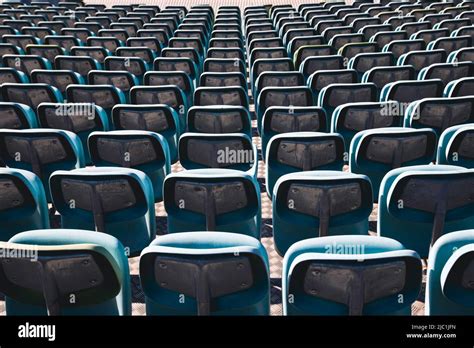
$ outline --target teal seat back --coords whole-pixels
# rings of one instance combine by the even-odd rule
[[[19,103],[7,102],[0,102],[0,115],[2,116],[0,119],[0,128],[11,129],[21,129],[38,128],[38,124],[35,113],[33,109],[27,105]]]
[[[474,95],[474,77],[469,77],[465,78],[462,78],[456,81],[452,81],[445,87],[443,95],[450,98],[455,97],[466,96],[470,96]]]
[[[344,163],[344,141],[341,135],[315,132],[298,132],[294,133],[284,133],[273,136],[267,146],[266,155],[266,184],[267,194],[271,197],[274,192],[274,187],[278,179],[285,174],[304,171],[331,170],[337,171],[342,170]]]
[[[101,70],[102,67],[98,60],[90,56],[56,56],[54,63],[56,69],[61,70],[70,70],[75,72],[82,76],[84,80],[87,80],[87,76],[90,70]]]
[[[187,104],[191,106],[193,102],[194,86],[193,82],[189,76],[189,75],[182,71],[150,71],[144,74],[143,80],[143,84],[152,86],[169,85],[176,85],[182,90],[186,97]]]
[[[320,238],[313,238],[298,242],[291,247],[286,254],[283,262],[282,285],[283,315],[313,315],[322,316],[361,315],[367,316],[394,315],[410,316],[411,306],[417,299],[421,289],[422,269],[420,257],[415,251],[405,249],[401,243],[388,238],[376,238],[369,236],[331,236]]]
[[[35,111],[39,105],[44,102],[52,102],[59,103],[63,102],[63,97],[58,89],[50,85],[42,83],[4,83],[0,88],[1,94],[4,101],[24,104],[30,107]]]
[[[51,202],[49,187],[49,178],[52,173],[57,170],[70,170],[83,167],[85,164],[84,151],[80,140],[75,133],[67,131],[52,129],[25,129],[21,130],[0,130],[0,156],[7,167],[16,168],[30,171],[36,174],[41,180],[44,186],[46,195],[48,202]]]
[[[474,136],[474,124],[470,124],[453,126],[446,129],[441,135],[438,143],[437,154],[437,164],[447,164],[460,166],[471,169],[474,168],[474,146],[473,142]]]
[[[470,77],[474,75],[474,62],[457,62],[453,63],[446,63],[434,64],[421,70],[418,76],[418,80],[433,79],[441,79],[445,85],[454,80],[466,77]]]
[[[380,185],[385,175],[391,170],[397,168],[417,165],[428,164],[435,160],[436,152],[437,137],[435,132],[428,128],[415,129],[396,127],[380,128],[360,131],[353,137],[350,148],[350,157],[349,164],[351,172],[366,175],[370,178],[372,185],[375,199],[377,199]]]
[[[4,68],[0,68],[0,80],[2,84],[5,83],[29,83],[29,79],[27,75],[21,71],[20,71],[15,68],[3,67]]]
[[[307,84],[312,90],[316,100],[317,100],[319,94],[323,88],[328,86],[331,84],[341,84],[358,83],[358,76],[356,71],[352,69],[338,69],[336,70],[319,70],[310,75],[307,80]]]
[[[145,297],[147,315],[270,315],[270,276],[268,256],[262,244],[254,238],[240,234],[224,232],[188,232],[161,236],[142,252],[140,260],[140,278]],[[177,278],[173,271],[184,272],[190,277]]]
[[[7,241],[17,233],[30,230],[49,228],[48,207],[44,188],[40,178],[31,172],[19,169],[0,168],[0,195],[1,205],[0,216],[2,220],[2,224],[0,228],[0,241]]]
[[[155,203],[162,200],[162,187],[164,179],[171,171],[170,155],[167,141],[163,136],[157,133],[147,131],[129,130],[117,130],[119,131],[99,132],[97,131],[90,134],[88,140],[88,146],[92,161],[96,167],[120,167],[137,169],[145,173],[150,179],[153,187]]]
[[[84,84],[85,82],[81,75],[75,72],[68,70],[52,70],[34,69],[31,74],[31,81],[34,83],[42,83],[47,84],[53,86],[58,89],[61,93],[63,98],[66,98],[66,89],[69,84]]]
[[[375,67],[368,70],[362,75],[361,82],[364,83],[374,83],[377,88],[377,100],[379,100],[381,91],[386,84],[398,81],[407,80],[412,80],[416,78],[415,69],[410,65],[403,65],[401,66],[387,66]]]
[[[394,169],[385,176],[380,186],[377,229],[379,235],[396,239],[408,248],[416,250],[422,258],[427,258],[431,245],[444,234],[463,229],[474,228],[474,217],[471,212],[474,206],[470,197],[473,193],[474,170],[469,170],[461,167],[445,165],[423,165]]]
[[[380,93],[380,101],[383,102],[392,100],[401,103],[403,107],[406,107],[409,103],[426,98],[442,97],[443,85],[442,79],[433,79],[429,80],[418,81],[414,80],[402,81],[398,81],[387,84],[383,87]]]
[[[51,175],[50,180],[51,193],[54,205],[61,216],[61,228],[72,228],[93,230],[109,234],[120,240],[124,247],[127,256],[136,256],[155,238],[156,228],[153,187],[151,181],[146,174],[138,170],[126,168],[106,167],[86,168],[69,171],[56,171]]]
[[[428,264],[425,303],[425,309],[426,315],[436,316],[439,315],[474,315],[474,304],[472,298],[472,285],[473,281],[472,274],[472,267],[474,256],[474,230],[460,230],[440,237],[431,249]]]
[[[260,189],[252,175],[245,172],[229,169],[194,169],[168,175],[165,179],[163,188],[164,204],[168,217],[168,232],[171,233],[204,230],[230,232],[245,234],[260,239],[261,212],[260,207]]]
[[[9,267],[4,264],[0,272],[2,280],[2,292],[6,293],[5,304],[7,315],[39,316],[46,315],[75,315],[84,316],[107,315],[131,315],[131,289],[128,263],[123,246],[115,237],[91,231],[70,229],[42,229],[20,233],[10,239],[6,247],[23,252],[26,257],[11,260]],[[51,289],[50,282],[65,285],[57,291],[52,291],[45,295],[43,288]],[[44,299],[46,295],[51,301],[47,306]],[[61,265],[61,272],[57,271],[58,264]],[[41,266],[42,272],[37,272]]]
[[[145,62],[144,58],[136,57],[110,56],[105,58],[104,63],[104,69],[112,71],[126,71],[132,74],[137,80],[138,84],[142,84],[144,74],[150,69],[149,64]]]
[[[123,94],[125,98],[126,103],[130,103],[130,89],[135,86],[140,84],[139,80],[136,76],[129,72],[124,70],[116,71],[92,70],[88,74],[88,84],[93,85],[111,85],[119,89]]]
[[[415,70],[416,77],[419,73],[423,68],[431,66],[433,64],[442,63],[446,61],[447,56],[446,52],[442,49],[437,49],[433,50],[414,50],[403,54],[398,58],[397,65],[411,65]]]
[[[374,53],[359,53],[354,57],[350,59],[348,65],[348,69],[352,69],[356,71],[358,76],[358,81],[362,81],[362,77],[364,73],[375,67],[384,66],[391,66],[396,62],[394,55],[390,52],[376,52]]]

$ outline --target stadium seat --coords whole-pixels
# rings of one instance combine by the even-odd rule
[[[31,82],[36,83],[41,83],[50,85],[58,89],[61,93],[64,99],[66,97],[66,89],[69,84],[85,84],[84,80],[81,75],[75,72],[68,70],[51,70],[35,69],[30,73]]]
[[[445,85],[454,80],[457,80],[461,78],[474,76],[474,62],[461,61],[461,62],[433,64],[421,70],[418,76],[418,80],[433,79],[441,79]]]
[[[378,52],[374,53],[361,53],[350,59],[348,65],[348,69],[352,69],[357,71],[358,77],[358,81],[361,81],[363,74],[371,69],[375,67],[381,67],[392,66],[395,61],[395,56],[390,52]]]
[[[472,44],[472,38],[469,36],[459,36],[455,37],[449,37],[439,38],[429,43],[426,50],[444,49],[448,56],[452,52],[460,49],[466,47],[470,47]]]
[[[354,173],[367,175],[370,179],[372,184],[374,195],[374,199],[377,201],[380,184],[385,175],[391,170],[397,168],[417,165],[428,164],[435,160],[437,139],[436,133],[431,129],[427,128],[415,129],[396,127],[380,128],[361,131],[355,134],[350,145],[350,159],[349,161],[350,171]]]
[[[344,68],[344,57],[337,55],[324,55],[320,56],[311,56],[305,59],[301,64],[298,70],[303,73],[304,77],[307,78],[314,73],[320,70],[335,70]]]
[[[474,136],[474,125],[473,123],[453,126],[446,129],[441,135],[439,139],[437,153],[437,164],[445,164],[461,166],[470,169],[474,168],[474,146],[473,142]]]
[[[55,69],[60,70],[69,70],[77,73],[82,76],[83,80],[87,80],[87,76],[90,70],[101,70],[102,66],[100,64],[97,60],[90,56],[56,56],[54,63]]]
[[[315,315],[319,316],[338,315],[368,315],[411,315],[411,303],[416,301],[421,290],[422,268],[419,255],[414,251],[405,249],[403,245],[389,238],[376,238],[368,236],[331,236],[322,238],[313,238],[296,243],[288,250],[283,262],[282,285],[283,315]]]
[[[186,232],[159,237],[142,252],[140,260],[140,278],[145,298],[147,315],[270,315],[270,273],[268,256],[262,244],[254,238],[240,234],[224,232]],[[176,272],[189,275],[186,277],[176,277]],[[183,300],[178,302],[178,297]]]
[[[26,257],[4,259],[0,268],[1,290],[5,295],[6,315],[38,316],[43,315],[55,316],[60,315],[92,316],[99,315],[131,315],[131,288],[128,263],[121,243],[115,238],[105,234],[75,229],[39,229],[18,234],[1,246]],[[34,251],[35,258],[30,257]],[[71,294],[75,296],[71,302]]]
[[[351,235],[355,234],[362,235],[368,235],[368,218],[371,213],[373,204],[371,183],[367,176],[344,172],[324,170],[288,174],[283,176],[277,181],[273,193],[273,233],[276,251],[281,255],[285,255],[293,244],[308,238],[321,237],[336,235]]]
[[[35,111],[30,107],[26,105],[18,103],[8,102],[0,102],[0,128],[11,129],[23,129],[38,128],[38,123],[36,118]]]
[[[460,230],[440,237],[433,246],[430,252],[428,263],[426,288],[425,297],[426,315],[435,316],[474,315],[472,296],[472,269],[474,253],[474,230]]]
[[[137,256],[155,238],[156,228],[153,187],[151,182],[145,173],[134,169],[110,167],[102,167],[98,168],[85,168],[67,171],[58,170],[53,173],[50,178],[51,193],[54,205],[61,216],[61,228],[84,229],[106,233],[117,238],[125,248],[125,254],[130,257]]]
[[[474,224],[474,217],[471,212],[474,207],[471,198],[473,189],[474,171],[457,166],[441,165],[424,165],[400,168],[390,171],[383,179],[380,187],[378,213],[378,235],[395,239],[401,242],[405,247],[417,251],[423,259],[428,257],[430,247],[443,235],[458,230],[473,228]]]
[[[150,178],[153,188],[155,202],[162,201],[162,187],[165,176],[171,172],[170,163],[170,155],[167,140],[161,135],[155,132],[132,130],[108,131],[110,132],[96,131],[91,133],[88,138],[88,146],[92,162],[97,167],[120,167],[137,169],[145,173]]]
[[[170,174],[165,179],[163,187],[164,204],[168,217],[168,233],[196,231],[202,230],[240,233],[260,239],[261,210],[260,197],[260,189],[254,176],[244,172],[230,169],[194,169]]]
[[[444,96],[449,98],[465,96],[474,96],[474,77],[468,77],[466,78],[462,78],[458,80],[452,81],[446,86],[444,92]]]
[[[335,70],[318,70],[309,76],[307,80],[307,84],[312,90],[316,101],[322,89],[332,84],[343,84],[358,83],[358,78],[357,71],[353,69],[339,69]]]
[[[396,101],[400,103],[405,103],[403,105],[426,98],[442,97],[443,85],[442,79],[432,79],[431,80],[415,81],[417,80],[398,81],[387,84],[382,89],[380,96],[380,101]]]

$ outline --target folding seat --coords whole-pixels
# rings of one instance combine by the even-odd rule
[[[200,133],[211,133],[215,134],[226,133],[241,133],[245,134],[249,137],[252,137],[251,124],[251,120],[249,110],[241,106],[222,105],[220,106],[194,106],[189,109],[187,117],[187,127],[189,132]]]
[[[191,59],[195,66],[196,67],[191,67],[185,68],[190,71],[195,70],[196,72],[196,76],[201,73],[202,64],[203,60],[197,51],[197,50],[191,47],[185,47],[183,48],[164,48],[161,52],[161,58],[186,58]],[[178,62],[179,64],[179,59]]]
[[[437,151],[437,157],[436,164],[445,164],[461,166],[465,168],[474,169],[474,148],[473,144],[474,134],[474,124],[462,124],[447,128],[441,135],[439,139]]]
[[[258,170],[257,149],[249,136],[241,133],[232,133],[210,134],[187,132],[180,137],[178,146],[180,162],[184,169],[188,170],[210,168],[232,169],[246,172],[256,179]]]
[[[245,58],[244,53],[240,48],[210,48],[207,52],[207,58],[231,59],[239,59],[245,62]]]
[[[467,77],[474,76],[474,62],[455,62],[453,63],[443,63],[433,64],[428,67],[423,68],[420,72],[418,76],[418,80],[433,79],[441,79],[445,85],[452,81],[457,80],[461,78]]]
[[[81,46],[81,41],[77,38],[71,35],[47,35],[44,40],[44,44],[49,45],[54,45],[59,46],[66,50],[66,53],[70,52],[71,48],[75,46]]]
[[[155,237],[156,228],[153,191],[152,183],[146,174],[138,170],[127,168],[103,167],[99,168],[85,168],[68,171],[58,170],[52,174],[50,180],[51,192],[54,204],[61,217],[61,228],[75,228],[103,232],[117,238],[125,248],[125,254],[122,248],[122,255],[137,256]]]
[[[406,110],[404,120],[404,126],[414,128],[431,128],[437,133],[438,137],[448,128],[452,126],[469,123],[474,123],[474,96],[468,97],[430,98],[414,101]]]
[[[224,232],[188,232],[161,236],[142,252],[140,260],[140,277],[145,297],[147,315],[270,315],[270,276],[268,256],[263,245],[254,238],[240,234]],[[177,278],[175,272],[190,274],[189,279],[200,279],[196,282]],[[179,295],[184,297],[183,304],[171,299]]]
[[[374,83],[366,83],[350,84],[336,83],[323,88],[318,95],[317,104],[320,107],[324,109],[328,118],[327,125],[331,124],[331,121],[334,110],[340,105],[348,103],[361,102],[375,102],[377,97],[377,89]]]
[[[356,71],[358,76],[358,80],[361,81],[363,74],[375,67],[385,67],[394,65],[396,61],[395,56],[390,52],[377,52],[375,53],[358,53],[355,57],[351,58],[348,64],[348,69],[352,69]]]
[[[441,97],[444,84],[440,79],[434,79],[430,80],[426,80],[420,81],[416,80],[398,81],[387,84],[383,87],[380,93],[380,101],[388,101],[393,100],[403,104],[399,106],[404,109],[409,103],[426,98],[430,98]]]
[[[18,70],[29,76],[34,69],[51,69],[51,64],[47,59],[37,55],[12,55],[8,54],[2,56],[2,60],[3,66],[17,69]]]
[[[469,77],[467,78],[462,78],[458,80],[450,82],[446,87],[444,91],[444,96],[450,98],[455,97],[466,96],[470,96],[474,95],[474,77]]]
[[[411,35],[410,39],[417,40],[423,40],[427,46],[430,42],[431,42],[439,38],[445,37],[449,36],[449,32],[446,28],[441,28],[439,29],[421,30]]]
[[[164,177],[171,172],[170,163],[170,155],[167,140],[161,135],[155,132],[131,130],[120,130],[118,131],[100,132],[96,131],[91,133],[88,138],[88,146],[92,161],[96,167],[120,167],[137,169],[145,173],[151,179],[155,202],[162,201],[162,188]]]
[[[268,142],[266,149],[265,159],[266,165],[266,189],[269,197],[275,194],[274,188],[279,178],[286,174],[303,171],[326,170],[342,170],[344,163],[344,139],[338,134],[330,134],[315,132],[294,132],[292,133],[283,133],[274,135]]]
[[[62,102],[63,99],[61,93],[54,87],[50,85],[41,83],[3,83],[1,87],[1,93],[3,101],[14,102],[24,104],[35,110],[40,103],[45,102]]]
[[[406,249],[400,242],[387,238],[376,238],[369,236],[331,236],[320,238],[314,238],[295,243],[288,251],[283,261],[282,285],[283,315],[301,315],[334,316],[349,315],[353,316],[364,315],[402,315],[407,316],[411,315],[411,304],[417,300],[421,290],[422,278],[422,265],[419,255],[414,251]],[[343,211],[350,208],[348,205]]]
[[[109,28],[112,29],[120,29],[125,30],[128,36],[127,41],[128,39],[129,38],[133,38],[137,36],[138,27],[135,24],[131,23],[118,23],[115,22],[111,23]]]
[[[212,32],[211,39],[228,39],[233,40],[241,37],[241,35],[240,31],[236,30],[232,30],[226,29],[228,30],[215,30]],[[229,27],[227,26],[226,26],[227,28]]]
[[[384,177],[380,189],[378,212],[378,224],[377,228],[379,236],[394,238],[402,243],[405,247],[417,251],[423,259],[428,257],[430,247],[443,235],[452,232],[472,228],[474,224],[474,218],[472,214],[473,204],[471,197],[474,189],[474,171],[457,166],[443,165],[425,165],[394,169]]]
[[[23,49],[13,44],[1,43],[0,44],[0,53],[2,56],[5,55],[9,54],[20,55],[24,55],[24,53]],[[2,35],[1,33],[0,31],[0,35]]]
[[[386,31],[384,32],[379,32],[370,38],[370,42],[376,43],[378,48],[382,50],[385,46],[393,41],[407,40],[408,38],[407,32],[403,31]]]
[[[66,96],[66,89],[68,85],[73,84],[84,84],[84,79],[77,73],[70,70],[52,70],[36,69],[31,72],[31,83],[40,83],[50,85],[58,89],[64,99]]]
[[[44,186],[47,200],[51,202],[48,179],[51,173],[58,169],[69,170],[82,167],[84,166],[84,152],[80,140],[74,133],[67,131],[51,129],[32,129],[12,130],[2,129],[0,132],[0,157],[7,167],[16,168],[30,171],[37,175],[41,180]]]
[[[352,27],[350,26],[341,26],[337,27],[329,27],[322,32],[321,34],[325,40],[326,42],[330,42],[335,36],[352,34],[353,32]],[[359,40],[363,40],[361,38],[364,36],[360,36]]]
[[[444,49],[448,55],[452,52],[460,49],[466,47],[472,47],[472,38],[469,36],[458,36],[456,37],[450,37],[440,38],[433,41],[427,46],[427,50]]]
[[[163,187],[164,204],[168,217],[168,232],[172,233],[204,230],[240,233],[260,239],[261,214],[260,209],[260,189],[255,177],[248,173],[230,169],[194,169],[170,174],[165,179]]]
[[[278,37],[278,34],[271,23],[259,23],[260,24],[250,25],[246,28],[246,38],[249,43],[253,40],[255,39],[272,38]]]
[[[352,69],[339,69],[337,70],[318,70],[309,76],[307,80],[307,84],[311,89],[316,99],[317,98],[321,90],[331,84],[338,83],[338,84],[343,83],[347,84],[352,83],[357,83],[358,79],[357,72]]]
[[[254,49],[259,48],[279,47],[283,47],[284,45],[282,39],[278,37],[274,37],[272,38],[260,38],[249,41],[248,48],[248,52],[251,53]]]
[[[33,14],[29,15],[24,15],[20,16],[19,20],[26,20],[30,22],[35,26],[37,26],[39,21],[46,21],[47,19],[47,17],[43,15]],[[6,17],[5,19],[7,19]],[[3,24],[3,21],[2,22]]]
[[[188,58],[179,57],[175,58],[165,57],[157,57],[154,62],[153,66],[155,71],[184,71],[192,80],[195,86],[196,85],[196,81],[198,77],[198,73],[197,68],[195,63],[192,59]]]
[[[93,63],[92,66],[97,66],[100,68],[102,67],[106,57],[111,55],[111,52],[105,48],[100,46],[73,46],[71,48],[70,55],[77,57],[90,57],[94,59],[98,64]],[[87,77],[87,71],[85,75]],[[86,66],[87,68],[87,63]]]
[[[432,29],[432,23],[431,25],[431,23],[427,21],[423,22],[424,21],[417,21],[419,22],[411,23],[406,23],[396,28],[396,31],[402,31],[406,32],[408,37],[409,37],[419,31]],[[437,29],[437,27],[434,27],[433,29]]]
[[[354,19],[352,23],[347,23],[347,25],[352,25],[354,32],[360,32],[360,30],[366,26],[373,26],[382,24],[380,19],[379,18],[367,17],[360,17],[362,18],[358,18]]]
[[[114,106],[112,113],[115,129],[120,130],[137,130],[157,133],[163,136],[166,140],[168,144],[170,162],[174,163],[178,160],[177,144],[180,133],[179,115],[172,107],[164,104],[146,105],[131,105],[123,104]]]
[[[73,85],[68,86],[66,89],[66,93],[68,102],[77,103],[93,103],[103,108],[107,115],[110,124],[112,124],[112,120],[111,111],[115,104],[124,104],[126,100],[124,93],[116,87],[108,84],[104,85]]]
[[[332,46],[337,51],[338,51],[344,46],[348,44],[362,43],[364,41],[364,37],[363,34],[351,33],[347,34],[339,34],[334,36],[329,40],[328,44]]]
[[[350,155],[349,164],[351,173],[363,174],[369,177],[372,184],[374,194],[374,198],[377,202],[380,185],[385,175],[391,170],[396,168],[413,166],[418,165],[429,164],[435,160],[436,152],[437,136],[434,130],[427,128],[415,129],[396,127],[382,128],[363,130],[355,134],[350,144]],[[385,115],[385,117],[391,117],[391,115]]]
[[[158,56],[160,53],[162,48],[162,44],[157,38],[151,37],[129,37],[131,38],[127,39],[126,44],[129,47],[137,47],[146,48],[144,47],[151,49]]]
[[[435,29],[439,29],[440,27],[436,25],[445,20],[453,19],[453,16],[449,14],[435,13],[430,13],[421,18],[420,21],[425,22],[430,22],[434,30]],[[434,27],[437,26],[436,28]]]
[[[85,81],[90,70],[101,70],[101,66],[99,62],[95,59],[89,56],[56,56],[54,63],[56,70],[69,70],[78,73]]]
[[[344,57],[337,55],[324,55],[320,56],[311,56],[305,59],[301,64],[298,70],[303,73],[303,74],[306,79],[311,75],[316,72],[320,70],[336,70],[344,68]]]
[[[331,28],[338,28],[342,27],[346,32],[349,28],[349,26],[346,26],[344,21],[340,19],[332,19],[321,17],[319,17],[318,21],[311,20],[311,24],[316,30],[319,35],[323,35],[324,37],[323,33],[326,29]],[[337,18],[337,15],[332,17]],[[327,40],[327,37],[324,38]]]
[[[204,25],[196,25],[192,24],[194,25],[189,25],[187,31],[186,29],[182,29],[183,24],[179,26],[178,30],[175,31],[174,34],[173,38],[177,38],[182,39],[180,38],[191,39],[196,39],[200,41],[202,43],[203,47],[207,46],[208,40],[207,42],[208,33],[207,33]]]

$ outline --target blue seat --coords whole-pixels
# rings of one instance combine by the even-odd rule
[[[244,171],[257,178],[258,166],[257,149],[249,136],[241,133],[208,134],[187,132],[180,137],[179,144],[179,153],[180,163],[184,169],[220,168]]]
[[[417,32],[412,34],[409,39],[417,40],[421,39],[421,40],[425,41],[426,45],[435,40],[442,37],[448,37],[450,33],[448,29],[444,28],[441,28],[437,29],[433,29],[421,30]],[[445,15],[440,15],[443,16]]]
[[[392,66],[395,62],[395,58],[392,52],[377,52],[375,53],[361,53],[350,59],[348,65],[348,69],[352,69],[356,71],[358,75],[358,80],[361,81],[364,73],[375,67],[381,67]]]
[[[465,96],[470,96],[474,95],[474,77],[469,77],[465,78],[462,78],[458,80],[452,81],[445,87],[443,94],[444,96],[449,98]]]
[[[196,231],[202,230],[240,233],[260,239],[261,207],[260,189],[254,177],[248,173],[230,169],[194,169],[171,174],[166,177],[163,187],[164,204],[168,217],[168,233]]]
[[[178,159],[178,154],[177,145],[180,132],[179,115],[172,107],[164,104],[144,105],[140,105],[120,104],[113,107],[112,114],[115,129],[120,130],[139,130],[157,133],[162,135],[167,141],[170,154],[170,159],[171,163],[175,163]]]
[[[276,183],[273,193],[273,233],[276,251],[281,255],[285,255],[293,244],[305,239],[316,237],[323,237],[331,235],[367,235],[369,226],[368,220],[372,210],[373,201],[371,184],[369,178],[364,175],[360,175],[339,171],[322,170],[288,174],[281,177]]]
[[[88,74],[88,84],[93,85],[110,85],[115,87],[122,91],[126,102],[129,103],[130,99],[129,93],[132,87],[140,84],[139,79],[133,74],[128,71],[122,70],[109,71],[101,70],[91,70]]]
[[[473,144],[474,134],[474,121],[469,124],[465,124],[453,126],[446,129],[441,135],[439,139],[437,153],[437,164],[445,164],[461,166],[466,168],[473,169],[474,167],[474,148]]]
[[[455,231],[474,227],[474,217],[471,212],[474,207],[471,198],[474,188],[474,170],[469,170],[458,166],[440,165],[423,165],[394,169],[385,176],[380,187],[378,213],[378,224],[377,228],[379,236],[389,237],[398,240],[406,247],[417,251],[422,258],[427,258],[430,248],[442,235]]]
[[[249,56],[248,62],[250,68],[252,68],[256,60],[261,59],[272,59],[270,58],[277,59],[288,58],[287,50],[283,47],[260,47],[262,48],[257,48],[253,49],[251,53],[247,56]]]
[[[155,238],[156,228],[153,187],[151,182],[145,173],[134,169],[110,167],[101,167],[99,168],[84,168],[68,171],[56,171],[51,175],[50,180],[51,193],[54,205],[61,216],[61,228],[67,228],[84,229],[106,233],[117,238],[126,249],[121,252],[130,257],[138,255]]]
[[[45,193],[43,185],[40,179],[34,174],[26,170],[5,168],[0,168],[0,196],[1,205],[0,216],[2,220],[2,224],[0,228],[0,241],[7,241],[12,237],[18,233],[29,230],[49,228],[48,207]]]
[[[322,170],[342,170],[344,163],[344,141],[341,135],[315,132],[297,132],[293,133],[284,133],[273,136],[268,143],[265,156],[266,168],[266,188],[268,196],[272,197],[277,180],[283,175],[296,172]]]
[[[255,110],[257,118],[257,127],[259,134],[262,134],[262,125],[264,113],[272,106],[295,107],[300,107],[313,106],[314,102],[313,95],[310,88],[305,86],[296,86],[294,87],[264,87],[259,94],[255,104]]]
[[[6,67],[15,68],[20,71],[29,76],[34,69],[51,69],[51,63],[47,59],[37,55],[12,55],[8,54],[2,56],[2,64]]]
[[[57,56],[54,61],[55,69],[60,70],[68,70],[73,71],[81,75],[84,80],[87,80],[87,76],[90,70],[101,70],[102,68],[101,64],[97,60],[92,57],[88,56]]]
[[[305,81],[303,75],[297,71],[262,71],[259,75],[255,82],[253,95],[254,99],[258,101],[259,95],[263,88],[268,87],[288,87],[305,86]]]
[[[448,55],[452,52],[460,49],[466,47],[472,47],[472,40],[471,36],[463,35],[465,36],[449,37],[439,38],[434,41],[430,42],[427,47],[427,50],[444,49]]]
[[[116,38],[114,37],[106,37],[92,36],[87,38],[86,45],[89,46],[100,46],[105,48],[113,54],[115,54],[116,49],[122,46],[122,42]]]
[[[250,84],[252,88],[252,94],[255,98],[256,93],[255,89],[257,80],[261,73],[265,72],[274,71],[293,71],[294,69],[293,61],[290,58],[286,57],[284,58],[262,58],[256,59],[251,67],[250,74]]]
[[[425,298],[426,307],[425,308],[426,315],[436,316],[441,315],[474,315],[472,296],[472,284],[473,280],[471,271],[474,257],[474,230],[461,230],[447,234],[439,238],[430,250],[430,254],[428,262],[427,279]]]
[[[387,101],[396,101],[403,104],[401,105],[407,105],[412,102],[427,98],[434,98],[442,96],[444,84],[442,80],[438,79],[433,79],[421,81],[415,80],[398,81],[386,84],[382,89],[380,93],[380,101],[384,102]]]
[[[30,106],[34,111],[41,102],[62,102],[63,98],[62,95],[58,89],[50,85],[42,83],[4,83],[0,88],[2,98],[4,101],[20,103]]]
[[[336,70],[319,70],[310,75],[307,80],[307,84],[312,90],[316,100],[317,100],[319,94],[323,88],[335,83],[340,84],[358,83],[358,76],[356,71],[352,69],[338,69]]]
[[[462,62],[467,61],[474,62],[474,47],[465,47],[467,48],[462,48],[456,51],[451,52],[451,53],[448,57],[447,62],[449,63]]]
[[[254,238],[240,234],[224,232],[187,232],[161,236],[142,252],[140,260],[140,278],[145,297],[147,315],[270,315],[270,273],[268,256],[262,244]],[[190,277],[180,278],[175,276],[175,272],[188,274]],[[183,301],[175,301],[178,295]]]
[[[249,105],[248,94],[246,90],[239,86],[227,86],[225,87],[200,87],[196,89],[194,96],[194,105],[199,106],[224,105],[241,106],[245,108],[245,109],[249,109]]]
[[[457,80],[461,78],[474,76],[474,62],[461,61],[461,62],[433,64],[421,70],[418,76],[418,80],[433,79],[441,79],[445,85],[454,80]]]
[[[123,57],[107,56],[104,61],[104,69],[114,71],[126,71],[134,75],[139,83],[142,84],[144,75],[149,69],[148,65],[142,58],[136,57]]]
[[[84,152],[80,140],[74,133],[67,131],[51,129],[34,129],[12,130],[4,129],[0,131],[0,156],[7,167],[16,168],[30,171],[36,174],[40,178],[43,183],[48,201],[51,201],[48,181],[50,174],[56,170],[69,170],[83,167],[85,164]]]
[[[242,106],[225,105],[217,106],[193,106],[188,110],[187,123],[188,131],[196,133],[242,133],[252,138],[251,119],[249,110]]]
[[[188,105],[192,105],[193,100],[194,88],[194,83],[191,79],[188,74],[183,71],[150,71],[144,74],[143,80],[143,84],[151,86],[171,85],[175,85],[179,87],[185,94]]]
[[[401,66],[389,66],[375,67],[365,72],[362,77],[361,80],[362,83],[374,83],[377,87],[379,96],[381,91],[386,84],[398,81],[408,80],[412,80],[416,78],[415,69],[410,65],[403,65]]]
[[[66,93],[68,102],[77,103],[91,103],[100,106],[106,112],[110,125],[113,124],[111,115],[113,107],[118,104],[126,104],[126,99],[124,93],[118,88],[108,84],[102,85],[79,85],[73,84],[67,86]]]
[[[68,70],[50,70],[36,69],[31,72],[31,82],[36,83],[41,83],[50,85],[58,89],[61,93],[64,99],[66,96],[66,89],[68,85],[73,84],[84,84],[85,82],[82,76],[75,72]]]
[[[247,88],[247,82],[246,78],[244,74],[240,72],[205,72],[200,75],[199,86],[204,87],[218,87],[235,86],[239,86],[245,89]]]
[[[152,183],[155,202],[162,201],[162,188],[164,177],[171,172],[170,159],[170,155],[167,140],[161,135],[154,132],[133,130],[108,131],[110,132],[96,131],[89,134],[88,141],[88,147],[92,161],[96,167],[120,167],[137,169],[147,174]]]
[[[70,54],[72,56],[81,57],[88,57],[92,58],[97,62],[91,61],[89,65],[90,69],[93,70],[98,68],[102,68],[106,57],[110,56],[112,53],[105,48],[100,46],[72,46]],[[85,77],[87,77],[87,73],[88,63],[84,62],[89,60],[87,60],[83,61],[85,66],[80,65],[76,64],[74,66],[79,70],[81,70]],[[62,64],[70,64],[70,59],[65,62],[59,62]],[[79,63],[82,61],[80,60],[77,62]]]
[[[293,59],[294,65],[296,69],[300,69],[301,65],[307,58],[312,57],[318,56],[333,55],[337,53],[333,46],[330,45],[318,44],[315,45],[305,45],[301,46],[295,51],[293,55]]]
[[[346,61],[350,60],[360,54],[372,54],[377,52],[378,48],[375,43],[367,42],[356,42],[352,43],[348,43],[344,45],[338,50],[338,54],[346,58]]]
[[[73,46],[81,46],[82,44],[81,40],[78,38],[72,35],[49,35],[44,38],[44,44],[49,45],[54,45],[62,47],[66,52],[66,55],[68,52],[69,54]]]
[[[164,104],[173,108],[179,116],[179,132],[181,133],[185,131],[186,127],[186,117],[188,106],[185,94],[177,85],[161,85],[159,86],[135,86],[130,91],[130,98],[131,104],[143,105],[144,104]]]
[[[245,74],[246,72],[245,62],[237,58],[205,58],[203,65],[203,71],[206,72],[235,73],[240,73]]]
[[[411,304],[416,301],[421,290],[422,268],[419,256],[415,251],[405,249],[403,245],[389,238],[376,238],[369,236],[333,236],[321,238],[314,238],[296,243],[288,250],[283,262],[282,285],[283,315],[315,315],[319,316],[350,315],[411,315]]]
[[[131,290],[129,268],[123,245],[116,239],[108,235],[91,231],[68,229],[42,229],[19,233],[2,246],[18,252],[33,251],[37,257],[33,259],[27,257],[10,259],[9,263],[2,263],[1,272],[1,290],[5,295],[6,315],[48,315],[52,316],[61,315],[131,315]],[[69,301],[74,293],[74,301]]]
[[[26,105],[20,103],[4,102],[0,102],[0,128],[11,129],[21,129],[38,128],[38,123],[36,117],[35,111],[30,107]]]
[[[375,201],[377,200],[380,185],[385,175],[391,170],[397,168],[417,165],[428,164],[435,160],[437,139],[436,133],[431,129],[427,128],[415,129],[396,127],[380,128],[361,131],[355,134],[350,145],[350,159],[349,161],[350,171],[354,173],[367,175],[370,179],[372,183]]]
[[[303,73],[303,74],[306,79],[311,75],[316,72],[320,70],[336,70],[345,68],[344,65],[344,57],[337,55],[323,55],[321,56],[312,56],[308,57],[303,61],[299,67],[299,71]]]

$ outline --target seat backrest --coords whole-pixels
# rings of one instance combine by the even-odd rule
[[[439,79],[433,79],[429,80],[418,81],[414,80],[402,81],[398,81],[387,84],[382,89],[380,97],[380,101],[388,101],[393,100],[403,104],[405,108],[409,103],[426,98],[435,97],[440,97],[442,94],[444,83]]]
[[[458,125],[447,128],[441,135],[439,139],[437,153],[437,164],[447,164],[461,166],[469,169],[474,168],[474,148],[472,143],[474,138],[474,129],[472,124],[461,124],[463,125]]]
[[[0,102],[0,128],[11,129],[21,129],[38,128],[38,124],[35,111],[30,107],[24,104],[11,102]]]

